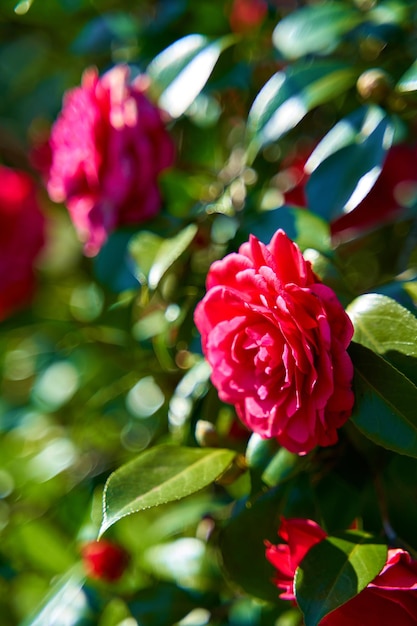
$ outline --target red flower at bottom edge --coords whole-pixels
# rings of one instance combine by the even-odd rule
[[[408,552],[400,549],[389,549],[386,564],[382,570],[364,590],[321,620],[320,626],[359,626],[363,624],[367,626],[391,626],[395,624],[403,626],[415,626],[417,622],[417,561],[413,560]],[[266,542],[266,557],[276,570],[274,582],[283,592],[280,597],[286,600],[295,600],[293,582],[296,569],[311,547],[326,537],[325,531],[312,520],[298,519],[282,519],[278,534],[287,543],[276,545]]]

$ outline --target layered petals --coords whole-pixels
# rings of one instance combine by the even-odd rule
[[[203,351],[212,368],[212,380],[222,400],[234,405],[241,420],[248,428],[264,437],[274,437],[290,451],[303,454],[318,445],[333,445],[337,440],[337,431],[350,416],[354,400],[351,388],[353,366],[346,351],[353,333],[352,324],[332,290],[319,282],[298,247],[279,229],[267,246],[253,236],[238,251],[213,264],[207,278],[207,293],[195,310],[195,322],[202,336]]]

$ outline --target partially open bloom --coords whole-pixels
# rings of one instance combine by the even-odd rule
[[[337,431],[350,416],[354,400],[352,389],[353,365],[346,351],[353,334],[352,324],[332,289],[320,282],[297,246],[279,229],[267,246],[253,236],[237,251],[212,264],[207,279],[207,293],[195,310],[195,322],[202,336],[202,349],[212,369],[211,378],[222,400],[234,405],[240,418],[249,429],[266,438],[274,437],[290,451],[303,454],[318,445],[327,446],[337,442]]]
[[[158,187],[158,175],[174,161],[174,147],[162,120],[160,111],[144,95],[140,82],[129,83],[129,70],[127,66],[116,66],[100,78],[95,67],[84,71],[81,86],[68,91],[65,96],[62,110],[52,129],[49,142],[50,160],[46,175],[48,192],[52,200],[65,203],[80,238],[84,242],[86,255],[96,255],[112,230],[122,225],[139,223],[155,216],[160,209],[161,199]]]
[[[126,569],[129,560],[129,556],[125,549],[118,545],[107,540],[101,540],[99,541],[91,541],[85,544],[82,549],[82,555],[84,566],[88,575],[92,578],[109,582],[113,582],[121,578]]]
[[[29,175],[22,171],[0,166],[0,320],[4,319],[17,310],[28,304],[32,298],[35,287],[34,262],[44,243],[44,218],[37,201],[35,183]]]
[[[321,620],[320,626],[356,626],[363,624],[370,626],[387,626],[393,624],[401,624],[401,626],[415,626],[417,622],[417,561],[413,560],[408,552],[401,549],[389,549],[386,563],[382,570],[364,590]],[[274,582],[281,591],[280,597],[285,600],[295,600],[293,581],[298,566],[311,547],[326,537],[325,531],[312,520],[298,519],[282,519],[278,534],[286,543],[272,545],[267,541],[266,557],[275,568]]]
[[[364,199],[350,212],[334,220],[331,224],[332,235],[344,239],[352,234],[364,232],[395,219],[413,203],[417,194],[417,170],[415,166],[417,155],[417,146],[403,143],[391,147],[386,156],[381,173],[374,185]],[[292,161],[287,161],[282,173],[288,181],[294,181],[285,189],[284,198],[286,203],[301,206],[307,206],[307,199],[305,195],[305,186],[308,180],[308,176],[303,169],[310,153],[298,154]]]

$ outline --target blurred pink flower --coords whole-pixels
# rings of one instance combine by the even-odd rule
[[[140,223],[155,216],[160,209],[161,199],[158,187],[158,175],[174,161],[174,145],[166,130],[159,110],[145,97],[140,80],[129,84],[129,67],[122,65],[113,68],[100,78],[95,68],[89,68],[83,74],[81,86],[68,91],[64,98],[62,111],[52,128],[49,144],[50,154],[47,172],[47,189],[52,201],[65,203],[80,238],[84,243],[85,253],[90,256],[97,254],[111,231],[122,225]]]
[[[36,186],[31,177],[25,172],[0,166],[0,274],[1,278],[0,287],[0,321],[30,302],[35,288],[34,262],[44,243],[44,218],[39,207],[36,195]]]
[[[413,560],[408,552],[400,549],[389,549],[386,563],[383,569],[366,588],[356,596],[329,614],[320,621],[320,626],[357,626],[364,623],[368,626],[381,626],[395,624],[403,626],[415,626],[417,622],[417,561]],[[325,531],[311,519],[286,519],[282,518],[278,534],[286,543],[275,545],[266,542],[266,557],[276,570],[274,582],[281,591],[280,598],[295,601],[294,587],[293,583],[296,569],[311,547],[327,537]]]
[[[212,369],[211,379],[223,401],[234,404],[240,418],[249,429],[266,438],[276,437],[279,443],[291,451],[302,455],[318,445],[327,446],[337,442],[337,430],[350,416],[354,400],[352,389],[353,365],[346,351],[353,333],[352,324],[333,291],[319,281],[297,246],[279,229],[267,247],[254,236],[237,251],[212,264],[207,279],[207,293],[195,310],[195,322],[202,336],[202,349]]]

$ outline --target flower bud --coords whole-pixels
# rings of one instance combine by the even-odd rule
[[[381,103],[385,101],[391,92],[392,88],[392,79],[386,72],[378,68],[365,71],[361,74],[357,81],[356,87],[359,94],[365,101],[375,103]]]

